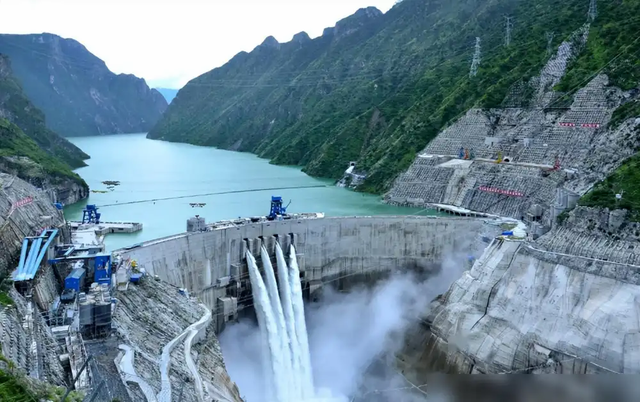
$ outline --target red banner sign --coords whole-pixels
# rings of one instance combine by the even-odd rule
[[[31,203],[32,201],[33,203],[33,198],[31,197],[27,197],[25,198],[20,200],[13,204],[12,204],[11,208],[11,212],[18,208]]]
[[[601,124],[597,123],[584,123],[580,125],[580,126],[584,128],[599,128]],[[576,127],[576,123],[566,122],[560,122],[558,123],[560,126],[567,127]]]
[[[521,197],[525,195],[521,192],[510,190],[506,190],[495,188],[488,187],[484,186],[480,186],[478,189],[482,191],[500,194],[511,196],[514,196]]]

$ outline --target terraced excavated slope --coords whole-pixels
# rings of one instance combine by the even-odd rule
[[[149,137],[254,152],[277,163],[302,165],[309,174],[339,178],[350,161],[357,161],[358,170],[368,174],[361,190],[380,192],[388,189],[397,174],[409,167],[415,156],[450,122],[475,105],[494,107],[500,105],[514,83],[526,82],[540,71],[549,58],[548,45],[554,49],[587,21],[588,2],[580,0],[545,0],[534,2],[515,0],[497,0],[483,2],[403,0],[384,15],[374,9],[364,9],[328,28],[320,38],[310,39],[305,33],[297,34],[291,42],[280,44],[271,37],[251,52],[238,54],[230,62],[191,81],[179,94]],[[578,86],[624,48],[629,56],[640,48],[634,41],[637,24],[637,2],[600,3],[597,18],[592,24],[586,54],[569,62],[567,79],[561,83],[564,91]],[[617,68],[627,89],[638,68],[625,57],[620,57],[604,71]],[[481,39],[481,60],[476,77],[468,76],[476,37]],[[504,15],[510,15],[514,22],[510,46],[505,46]],[[528,105],[530,94],[521,99]],[[553,34],[549,43],[546,34]]]
[[[561,212],[576,205],[579,198],[637,152],[640,146],[638,131],[640,121],[626,110],[629,104],[633,105],[638,97],[638,88],[624,89],[628,84],[621,81],[620,70],[611,70],[609,74],[600,73],[588,78],[585,87],[575,87],[571,94],[557,91],[572,75],[571,65],[578,63],[593,37],[592,24],[587,24],[578,30],[560,46],[538,75],[527,82],[518,82],[512,87],[500,108],[474,108],[444,130],[423,149],[407,171],[401,174],[385,197],[392,204],[422,206],[430,204],[443,204],[525,220],[533,229],[534,237],[550,229]],[[631,198],[635,193],[631,188],[629,179],[624,179],[625,186],[609,184],[582,202],[586,205],[615,207],[615,194],[626,189]],[[631,161],[626,164],[628,177],[633,177],[635,164]],[[629,207],[634,201],[629,198],[621,206]],[[470,158],[459,156],[462,149]],[[504,158],[501,164],[496,163],[499,157]],[[606,198],[608,205],[601,203]]]
[[[15,74],[19,79],[25,92],[36,106],[45,113],[47,127],[64,136],[80,136],[119,133],[133,133],[146,132],[154,125],[166,108],[167,102],[159,92],[149,88],[144,80],[128,74],[114,74],[107,67],[105,63],[87,50],[83,45],[72,39],[66,39],[52,34],[45,33],[29,35],[0,35],[0,51],[11,58]]]

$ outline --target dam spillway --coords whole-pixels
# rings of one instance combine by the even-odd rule
[[[261,249],[261,258],[264,269],[265,282],[252,253],[247,250],[247,260],[255,307],[259,325],[263,356],[263,366],[266,396],[266,401],[281,402],[292,402],[309,401],[315,398],[308,339],[307,335],[302,294],[299,289],[300,284],[294,245],[290,246],[290,263],[287,267],[280,245],[276,242],[278,281],[276,285],[275,273],[264,245]]]
[[[148,272],[173,285],[185,288],[215,312],[213,319],[218,332],[224,328],[224,323],[237,317],[238,305],[250,297],[250,284],[246,256],[247,251],[259,256],[263,245],[275,262],[276,242],[286,251],[294,244],[303,288],[308,296],[321,289],[324,284],[331,282],[344,289],[364,279],[383,276],[395,270],[415,270],[428,271],[438,269],[445,257],[463,250],[465,260],[469,249],[482,249],[475,246],[485,225],[482,219],[406,216],[333,217],[311,216],[279,221],[247,222],[242,224],[227,222],[210,226],[208,231],[179,234],[143,243],[132,248],[114,251],[120,258],[134,260]]]

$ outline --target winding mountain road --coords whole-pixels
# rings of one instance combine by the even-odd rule
[[[199,321],[191,325],[187,330],[189,333],[184,344],[184,353],[187,366],[193,375],[198,398],[199,402],[204,402],[204,389],[202,380],[196,365],[191,356],[191,347],[194,339],[198,334],[199,332],[207,327],[211,320],[212,314],[210,310],[205,306],[201,305],[205,310],[205,313]]]
[[[203,305],[200,305],[205,309],[205,313],[199,321],[186,328],[182,333],[164,346],[160,361],[161,385],[161,389],[157,396],[158,402],[171,402],[171,396],[172,392],[169,371],[171,360],[171,353],[176,344],[186,337],[185,344],[185,360],[188,367],[194,377],[199,400],[203,401],[204,397],[203,392],[202,381],[195,364],[191,356],[191,346],[194,338],[204,326],[205,328],[211,320],[211,311]]]
[[[125,353],[118,364],[120,370],[124,377],[123,382],[130,382],[137,383],[142,391],[147,401],[148,402],[157,402],[155,391],[146,381],[137,375],[134,366],[134,352],[132,348],[125,344],[119,345],[119,349],[123,350]]]

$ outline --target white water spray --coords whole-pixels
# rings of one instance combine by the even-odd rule
[[[282,249],[278,243],[276,243],[276,259],[277,263],[278,279],[280,286],[280,295],[285,317],[286,329],[290,344],[291,361],[293,372],[302,373],[303,368],[302,365],[300,346],[295,328],[295,318],[291,299],[289,271]],[[293,389],[292,396],[296,400],[301,400],[305,397],[303,390],[302,376],[296,375],[291,377]]]
[[[303,399],[310,399],[314,397],[314,391],[313,378],[308,338],[300,280],[300,273],[297,261],[295,246],[290,246],[289,274],[290,282],[290,287],[296,334],[299,344],[300,353],[299,358],[301,361],[301,375]]]
[[[278,275],[280,290],[279,294],[274,270],[265,246],[260,249],[266,283],[262,278],[252,254],[247,250],[247,259],[255,308],[259,324],[264,354],[263,367],[268,401],[279,402],[298,402],[314,400],[315,396],[307,331],[306,326],[299,269],[293,244],[290,248],[289,268],[281,248],[276,242],[276,252]]]
[[[275,335],[280,343],[280,347],[278,351],[279,356],[282,362],[282,370],[286,373],[292,373],[292,362],[289,338],[286,327],[282,304],[278,292],[278,288],[273,267],[266,246],[261,246],[261,256],[269,299],[273,313],[277,332]],[[295,381],[291,381],[296,375],[285,375],[284,378],[279,379],[283,384],[282,395],[283,401],[288,401],[295,397],[296,392],[295,387]]]
[[[251,253],[247,251],[247,262],[252,288],[255,309],[260,330],[262,343],[263,367],[266,391],[266,396],[265,400],[269,402],[279,402],[284,401],[283,396],[283,389],[287,386],[282,384],[282,380],[287,377],[287,372],[283,370],[283,366],[279,352],[281,346],[277,331],[277,327],[269,298],[267,289],[258,269],[255,259]]]

